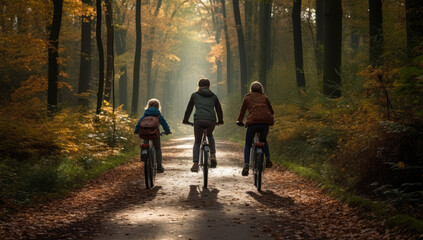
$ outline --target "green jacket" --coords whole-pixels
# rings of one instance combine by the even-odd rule
[[[206,88],[203,88],[192,94],[185,112],[183,123],[187,122],[192,112],[194,106],[195,106],[194,121],[199,120],[207,120],[216,122],[216,112],[217,114],[218,122],[223,124],[223,114],[221,106],[219,101],[216,95],[210,90]]]

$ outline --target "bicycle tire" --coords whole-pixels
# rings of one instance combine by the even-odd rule
[[[209,153],[203,150],[202,149],[203,153],[203,178],[204,188],[207,188],[208,182],[208,157],[209,157],[208,155]]]
[[[150,189],[150,165],[149,167],[150,163],[148,154],[146,155],[144,155],[144,171],[145,181],[146,189]]]
[[[150,186],[153,187],[155,183],[156,169],[156,162],[155,149],[156,148],[152,147],[150,149],[150,181]]]
[[[256,185],[258,192],[261,192],[262,177],[263,169],[263,154],[262,152],[258,152],[257,155],[257,185]]]

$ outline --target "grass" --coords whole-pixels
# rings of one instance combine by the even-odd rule
[[[423,234],[423,221],[407,215],[401,214],[392,214],[389,207],[382,203],[373,201],[357,196],[350,192],[343,189],[339,186],[330,183],[323,178],[319,173],[314,170],[283,159],[279,159],[279,163],[290,171],[300,176],[313,181],[319,182],[322,189],[326,191],[330,195],[346,203],[350,206],[359,208],[366,211],[370,211],[372,213],[378,218],[386,219],[389,227],[393,228],[402,229],[419,234]]]

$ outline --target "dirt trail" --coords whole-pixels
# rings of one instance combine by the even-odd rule
[[[279,169],[274,169],[266,172],[261,194],[257,192],[252,183],[252,176],[241,177],[242,148],[237,144],[217,139],[218,167],[209,171],[209,189],[202,189],[202,173],[193,173],[189,172],[192,162],[192,138],[175,138],[163,144],[163,153],[165,173],[157,175],[156,186],[151,190],[145,190],[142,172],[142,164],[137,162],[121,166],[105,174],[65,199],[59,200],[21,212],[15,216],[8,222],[0,224],[0,239],[104,239],[108,240],[123,239],[247,239],[407,239],[414,237],[383,229],[383,222],[361,219],[357,211],[325,195],[314,183],[304,180],[289,172]]]

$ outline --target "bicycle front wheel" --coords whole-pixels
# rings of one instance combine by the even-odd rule
[[[261,189],[262,180],[263,166],[263,154],[262,152],[258,152],[257,155],[257,168],[256,185],[257,189],[260,193]]]
[[[156,169],[157,171],[156,164],[156,158],[155,151],[154,147],[151,147],[150,150],[150,186],[153,187],[155,183]]]
[[[208,166],[209,152],[207,151],[202,150],[203,154],[202,153],[203,159],[203,176],[204,188],[207,188],[208,182]]]

